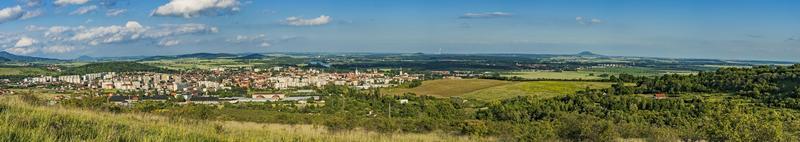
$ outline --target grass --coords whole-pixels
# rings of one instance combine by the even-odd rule
[[[189,58],[187,59],[172,59],[168,60],[146,61],[142,62],[142,63],[159,67],[171,69],[209,69],[223,67],[252,67],[256,65],[262,64],[264,63],[254,62],[246,63],[242,62],[232,59],[201,59]]]
[[[2,67],[4,68],[0,68],[0,75],[53,75],[57,73],[55,72],[46,70],[41,68],[29,67]]]
[[[538,96],[544,98],[560,95],[570,94],[583,89],[587,87],[592,88],[606,88],[611,86],[611,83],[599,82],[567,81],[540,81],[518,82],[491,80],[477,79],[464,79],[460,80],[454,79],[439,80],[425,81],[421,86],[413,88],[396,88],[388,89],[383,93],[394,95],[400,95],[407,92],[414,93],[418,95],[425,95],[441,97],[445,97],[458,96],[470,99],[489,101],[499,100],[519,96]]]
[[[414,88],[394,88],[385,90],[385,94],[397,95],[401,95],[405,93],[413,93],[419,95],[424,95],[444,97],[456,96],[460,96],[467,93],[479,90],[504,85],[511,84],[514,82],[506,81],[491,80],[479,79],[444,79],[438,80],[424,81],[422,85]]]
[[[599,79],[603,79],[600,77],[596,76],[600,74],[595,74],[594,76],[590,76],[590,72],[569,71],[555,72],[550,72],[544,71],[540,72],[536,71],[538,72],[513,72],[508,74],[502,75],[506,77],[511,77],[515,76],[528,79],[582,79],[586,80]]]
[[[511,84],[493,87],[479,90],[468,93],[462,95],[462,97],[469,99],[496,101],[511,98],[518,96],[532,96],[540,98],[548,98],[561,95],[571,94],[588,87],[593,89],[602,88],[607,88],[611,86],[611,83],[601,82],[592,82],[570,81],[534,81],[530,82],[518,82]]]
[[[487,139],[474,139],[442,133],[416,134],[385,134],[360,130],[341,132],[332,132],[323,127],[311,125],[290,125],[243,122],[191,120],[176,118],[169,118],[147,114],[117,114],[70,108],[31,105],[22,100],[20,95],[15,96],[0,96],[0,141],[487,141]]]

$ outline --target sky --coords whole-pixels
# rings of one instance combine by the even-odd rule
[[[85,55],[96,57],[158,55],[172,55],[203,52],[222,53],[317,52],[434,53],[457,54],[486,53],[573,54],[584,51],[608,55],[685,58],[736,59],[800,61],[800,1],[794,0],[0,0],[0,50],[23,55],[67,59]]]

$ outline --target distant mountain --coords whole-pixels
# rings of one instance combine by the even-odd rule
[[[236,57],[237,57],[237,55],[225,53],[196,53],[192,54],[187,54],[175,56],[178,58],[202,58],[206,59],[215,58]]]
[[[74,60],[79,61],[96,61],[97,59],[93,57],[85,55],[81,55],[83,56],[79,56],[79,57],[74,59]]]
[[[603,56],[605,55],[596,54],[592,52],[588,51],[585,51],[581,52],[575,55],[582,56]]]
[[[7,59],[11,61],[21,61],[25,62],[32,61],[61,61],[57,59],[44,58],[27,56],[17,55],[13,54],[3,51],[0,52],[0,57]]]
[[[262,59],[266,57],[267,56],[265,56],[261,54],[248,54],[250,55],[246,55],[241,57],[237,57],[236,59]]]
[[[0,62],[2,62],[11,61],[11,60],[6,58],[0,57]]]

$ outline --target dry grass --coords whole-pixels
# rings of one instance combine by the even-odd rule
[[[61,107],[33,106],[21,101],[18,96],[0,96],[0,141],[487,141],[491,139],[474,139],[441,133],[417,134],[385,134],[359,130],[344,132],[331,132],[323,127],[310,125],[297,125],[265,124],[245,122],[229,122],[190,120],[177,118],[169,118],[147,114],[116,114]]]

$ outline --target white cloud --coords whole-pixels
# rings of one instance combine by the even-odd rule
[[[110,9],[106,12],[106,16],[118,16],[128,11],[125,9]]]
[[[585,17],[579,16],[578,15],[575,19],[578,24],[587,25],[593,25],[600,24],[604,23],[604,21],[596,18],[593,18],[589,19]]]
[[[61,6],[68,5],[79,5],[84,4],[90,1],[88,0],[55,0],[54,4]]]
[[[38,48],[26,47],[15,47],[11,48],[8,48],[3,51],[5,51],[9,52],[13,54],[20,54],[24,55],[33,53],[38,51]]]
[[[488,12],[484,13],[466,13],[458,18],[467,19],[485,19],[492,18],[509,17],[513,15],[514,14],[503,12]]]
[[[38,42],[37,41],[37,40],[27,37],[24,37],[20,38],[17,42],[14,47],[28,47],[33,45]]]
[[[264,42],[259,45],[261,47],[270,47],[271,45],[271,44],[267,42]]]
[[[164,39],[160,41],[159,41],[158,45],[164,47],[166,47],[178,45],[182,42],[179,40],[172,40]]]
[[[25,14],[22,14],[24,15],[19,18],[23,20],[34,18],[40,16],[44,13],[41,9],[38,9],[36,10],[25,12]]]
[[[25,3],[26,6],[29,7],[35,7],[40,5],[41,3],[42,5],[42,1],[40,0],[19,0],[20,2]]]
[[[70,15],[82,15],[87,13],[92,12],[98,9],[98,6],[94,5],[90,5],[92,6],[85,6],[81,7],[70,13]]]
[[[151,15],[160,16],[178,16],[187,18],[196,17],[205,14],[216,14],[230,12],[239,11],[239,2],[236,0],[171,0],[170,2],[155,9]]]
[[[294,26],[313,26],[324,25],[329,23],[333,20],[332,19],[330,16],[322,15],[321,16],[316,18],[310,19],[303,19],[300,17],[289,17],[284,20],[284,24]]]
[[[23,16],[24,11],[23,11],[21,6],[17,5],[17,6],[0,9],[0,23],[16,20]]]
[[[73,51],[79,48],[77,48],[73,46],[59,45],[54,45],[52,46],[46,47],[42,49],[43,52],[48,53],[65,53]]]
[[[162,25],[155,27],[144,26],[135,21],[129,21],[123,26],[118,25],[95,27],[82,27],[84,26],[72,27],[56,26],[48,28],[44,33],[45,38],[56,41],[81,42],[90,45],[110,44],[114,43],[131,42],[142,40],[159,40],[163,38],[182,35],[193,34],[215,33],[219,30],[215,27],[202,24],[189,24],[167,25]]]

